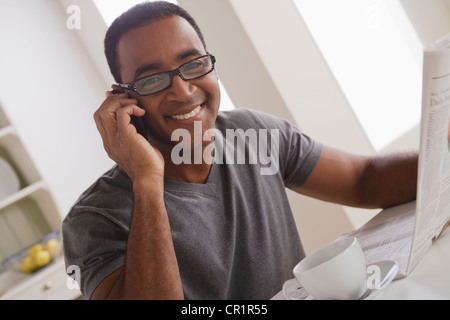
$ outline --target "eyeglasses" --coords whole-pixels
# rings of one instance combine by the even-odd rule
[[[178,74],[183,81],[193,80],[204,76],[213,71],[216,60],[214,56],[210,54],[207,54],[189,61],[185,63],[176,69],[166,72],[162,72],[136,79],[133,84],[119,84],[122,88],[132,90],[142,96],[144,96],[158,93],[170,87],[174,76]]]

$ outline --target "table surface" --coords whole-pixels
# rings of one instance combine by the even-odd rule
[[[440,299],[450,299],[450,228],[447,228],[435,243],[431,247],[423,258],[408,276],[394,281],[379,292],[376,299],[419,300],[431,299],[435,300]]]
[[[406,277],[395,280],[391,283],[382,289],[376,294],[375,299],[392,300],[445,300],[450,299],[450,226],[441,235],[428,251],[423,258],[411,272]],[[272,299],[277,300],[284,299],[282,292],[278,292]]]

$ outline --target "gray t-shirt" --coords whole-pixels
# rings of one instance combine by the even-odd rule
[[[293,277],[292,268],[305,256],[284,187],[292,188],[300,186],[305,182],[316,164],[322,149],[322,145],[310,139],[287,121],[259,112],[246,109],[238,109],[219,113],[215,127],[223,136],[223,158],[213,163],[206,184],[196,184],[165,179],[164,199],[169,218],[185,299],[269,299],[279,291],[284,281]],[[132,185],[130,180],[121,168],[115,165],[82,194],[63,221],[63,235],[66,266],[77,265],[81,270],[80,284],[83,297],[88,298],[103,279],[119,268],[125,265],[127,242],[132,215],[133,202]],[[231,141],[225,138],[235,132],[247,133],[246,148],[250,150],[255,141],[249,138],[251,132],[258,133],[258,153],[265,150],[267,156],[278,148],[279,167],[270,174],[262,174],[262,169],[270,166],[264,158],[256,156],[257,161],[250,161],[249,151],[243,164],[238,159],[239,143],[235,148],[235,158],[232,162],[228,151]],[[265,136],[270,147],[266,150],[260,142]]]

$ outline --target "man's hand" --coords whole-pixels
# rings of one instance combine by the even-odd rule
[[[94,119],[98,130],[102,138],[104,147],[109,157],[119,165],[127,174],[134,183],[139,176],[156,176],[162,179],[164,176],[164,161],[160,152],[155,148],[141,135],[136,130],[133,124],[130,123],[132,115],[141,117],[145,114],[145,110],[139,107],[137,99],[130,99],[126,93],[113,94],[110,90],[106,94],[106,98],[94,115]]]

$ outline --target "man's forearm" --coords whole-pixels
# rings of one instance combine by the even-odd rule
[[[418,166],[418,153],[400,153],[384,156],[378,156],[371,159],[368,164],[364,176],[364,196],[369,207],[384,208],[411,201],[416,198]]]
[[[133,215],[127,247],[126,264],[114,291],[123,299],[183,299],[183,294],[179,271],[174,249],[170,226],[164,202],[163,187],[148,180],[143,182],[137,181],[134,185],[134,204]]]

